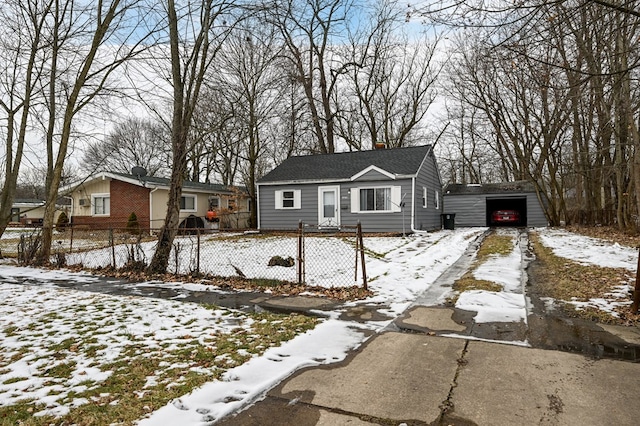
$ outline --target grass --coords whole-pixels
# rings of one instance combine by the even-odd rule
[[[598,309],[594,306],[578,308],[574,302],[588,302],[594,299],[614,299],[618,302],[631,302],[630,295],[625,298],[614,298],[611,294],[634,278],[626,269],[601,267],[593,265],[583,265],[565,258],[554,255],[552,250],[544,246],[536,234],[530,235],[530,241],[539,264],[536,270],[536,280],[540,289],[541,293],[560,302],[564,310],[570,315],[581,318],[605,323],[620,324],[628,324],[638,321],[638,315],[632,315],[628,306],[618,306],[615,311],[620,316],[616,317],[609,312]]]
[[[477,253],[477,262],[483,262],[490,256],[494,255],[503,256],[507,256],[513,251],[514,245],[514,241],[511,236],[492,233],[484,239]]]
[[[467,272],[459,279],[455,281],[452,287],[455,292],[454,295],[447,299],[447,304],[454,305],[462,292],[473,290],[481,290],[495,292],[501,291],[503,287],[500,284],[486,280],[479,280],[474,277],[473,272],[478,266],[493,256],[507,256],[513,251],[514,245],[514,239],[510,236],[490,233],[482,242],[476,255],[476,258]]]
[[[132,425],[146,415],[207,382],[217,379],[227,370],[242,364],[254,356],[259,356],[271,347],[277,346],[316,326],[320,319],[294,314],[253,313],[243,314],[230,312],[220,317],[220,321],[239,325],[229,332],[211,331],[199,336],[184,335],[149,346],[141,336],[125,335],[119,343],[124,346],[116,360],[96,356],[108,346],[97,343],[95,336],[101,331],[87,327],[72,337],[59,336],[55,344],[49,345],[47,366],[32,375],[45,379],[48,395],[58,397],[58,403],[70,407],[69,412],[57,417],[52,415],[34,416],[47,408],[33,399],[19,400],[11,405],[0,405],[0,425],[40,426],[53,424],[60,425],[96,425],[111,424]],[[71,356],[79,356],[89,360],[89,365],[112,374],[99,382],[89,377],[71,390],[67,380],[80,373]],[[10,356],[12,363],[33,356],[34,352],[20,351]],[[28,380],[26,376],[4,379],[3,386]],[[10,361],[0,354],[0,365],[8,365]],[[45,314],[31,321],[39,321],[50,316]],[[5,374],[11,370],[3,368]],[[87,322],[86,318],[77,321]]]

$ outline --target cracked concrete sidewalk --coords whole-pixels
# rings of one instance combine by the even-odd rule
[[[479,425],[547,424],[552,425],[568,425],[637,424],[640,382],[640,364],[607,359],[595,360],[583,355],[461,338],[443,337],[430,333],[388,331],[375,336],[341,363],[301,370],[267,393],[264,399],[243,411],[216,423],[227,425]],[[411,322],[424,328],[457,331],[458,323],[447,319],[446,308],[419,307],[412,309]]]

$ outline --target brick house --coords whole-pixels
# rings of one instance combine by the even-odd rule
[[[61,188],[60,194],[71,198],[70,221],[74,226],[81,225],[94,228],[125,227],[131,213],[135,213],[141,228],[158,228],[162,226],[166,213],[170,180],[165,178],[109,172],[101,172],[79,182]],[[222,228],[246,228],[251,206],[243,188],[215,184],[184,181],[183,186],[180,213],[181,222],[192,215],[204,220],[209,210],[215,211]]]

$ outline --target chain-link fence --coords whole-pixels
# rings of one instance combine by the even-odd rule
[[[168,272],[180,275],[209,275],[221,277],[240,277],[250,279],[283,281],[325,287],[367,286],[362,233],[360,227],[341,228],[339,232],[325,233],[316,232],[317,227],[302,223],[297,230],[270,232],[223,232],[198,229],[181,229],[174,241],[169,261]],[[118,229],[90,229],[69,227],[54,231],[51,263],[60,266],[79,266],[90,269],[103,268],[143,270],[149,263],[155,251],[157,243],[156,229],[129,232]],[[12,245],[19,261],[26,264],[32,260],[40,244],[39,234],[41,230],[31,230],[13,238],[2,238],[1,247],[3,253],[10,254]]]

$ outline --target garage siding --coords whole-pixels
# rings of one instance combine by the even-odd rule
[[[455,214],[455,226],[464,227],[487,226],[487,198],[526,198],[526,214],[527,226],[532,227],[536,227],[547,226],[548,222],[535,193],[516,193],[508,195],[502,194],[444,194],[444,214]]]
[[[444,194],[444,214],[455,214],[455,220],[454,222],[456,227],[465,227],[486,226],[486,195],[450,195]]]
[[[527,194],[528,226],[533,227],[545,227],[549,224],[543,209],[535,193],[531,194]]]

